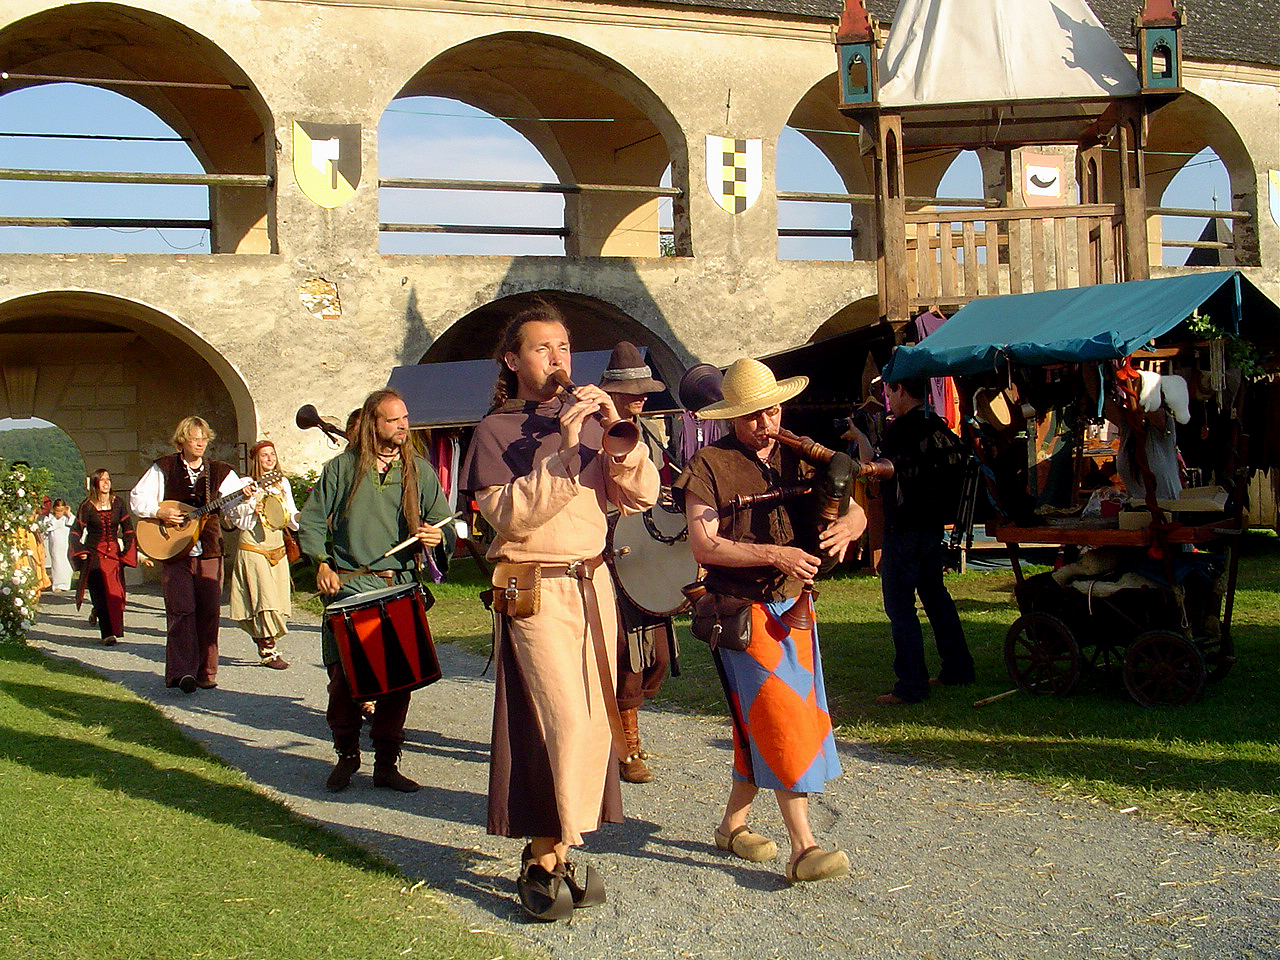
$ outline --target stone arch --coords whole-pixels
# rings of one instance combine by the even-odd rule
[[[218,436],[214,455],[235,462],[239,445],[254,440],[258,422],[247,384],[221,353],[180,320],[146,304],[98,292],[49,290],[0,302],[0,417],[38,417],[56,424],[75,440],[90,470],[102,465],[132,484],[155,457],[171,451],[169,441],[174,424],[184,416],[195,413],[207,419]]]
[[[518,312],[540,301],[548,302],[556,306],[567,319],[574,352],[611,350],[619,340],[629,340],[643,351],[647,348],[657,369],[655,375],[669,385],[677,384],[685,367],[660,335],[613,304],[591,296],[567,291],[544,289],[506,296],[486,304],[459,318],[427,350],[420,362],[450,361],[491,358],[508,321]]]
[[[869,155],[864,157],[858,147],[860,136],[858,123],[840,113],[837,108],[840,98],[838,75],[832,73],[815,84],[797,101],[785,125],[800,133],[814,145],[832,165],[848,193],[874,195],[874,178]],[[852,243],[854,260],[876,259],[876,235],[874,205],[868,202],[851,205],[850,224],[855,233]]]
[[[871,295],[851,302],[834,313],[813,332],[807,342],[815,343],[837,335],[879,323],[879,299],[877,295]]]
[[[1257,221],[1260,209],[1258,193],[1258,175],[1253,158],[1234,125],[1213,103],[1191,92],[1185,92],[1152,114],[1148,127],[1146,167],[1145,171],[1148,206],[1160,206],[1162,197],[1173,178],[1191,158],[1205,148],[1211,148],[1225,167],[1230,181],[1230,209],[1249,213],[1252,219],[1232,223],[1235,264],[1248,266],[1260,264]],[[1153,237],[1158,237],[1157,231],[1152,229]]]
[[[563,183],[600,183],[657,187],[668,164],[672,167],[672,183],[688,192],[688,152],[683,133],[665,103],[636,75],[604,54],[565,38],[533,32],[505,32],[469,40],[440,53],[406,82],[395,97],[433,96],[459,100],[504,120],[536,147]],[[641,194],[594,193],[566,196],[566,254],[576,256],[659,256],[658,198]],[[676,198],[674,219],[677,252],[687,253],[690,248],[688,221],[684,200]]]
[[[213,41],[181,23],[151,11],[119,4],[90,2],[56,6],[16,21],[0,31],[0,59],[11,78],[5,83],[9,90],[53,82],[50,77],[85,78],[80,82],[116,91],[150,110],[184,138],[207,173],[275,175],[275,135],[270,110],[245,71]],[[260,187],[210,186],[211,249],[215,252],[263,253],[275,251],[275,190]]]

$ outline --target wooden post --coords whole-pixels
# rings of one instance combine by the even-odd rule
[[[1149,259],[1144,165],[1143,160],[1146,118],[1140,100],[1130,99],[1119,103],[1118,122],[1122,202],[1124,229],[1124,249],[1122,258],[1125,280],[1147,279],[1149,275]]]
[[[910,320],[910,304],[907,286],[907,261],[902,126],[900,113],[878,112],[875,119],[875,170],[876,182],[880,313],[897,329]]]

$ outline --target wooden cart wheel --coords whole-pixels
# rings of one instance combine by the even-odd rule
[[[1225,637],[1217,637],[1200,641],[1198,645],[1204,659],[1208,672],[1206,678],[1208,682],[1216,682],[1225,677],[1236,661],[1233,641],[1229,635]]]
[[[1138,635],[1129,645],[1125,657],[1123,677],[1126,688],[1135,701],[1144,706],[1170,705],[1177,706],[1193,703],[1201,697],[1206,681],[1205,659],[1196,644],[1176,632],[1165,630],[1151,630]]]
[[[1044,613],[1034,612],[1018,618],[1008,630],[1004,650],[1006,666],[1011,677],[1020,689],[1031,693],[1067,696],[1074,690],[1079,678],[1083,659],[1080,647],[1070,629],[1060,618]]]

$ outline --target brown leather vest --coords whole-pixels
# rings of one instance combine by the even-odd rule
[[[201,507],[218,498],[218,489],[231,471],[230,465],[205,457],[203,470],[192,485],[180,453],[173,453],[154,462],[164,476],[164,499],[174,500],[192,506]],[[201,532],[200,541],[203,557],[218,557],[224,555],[220,519],[216,514],[206,522]]]

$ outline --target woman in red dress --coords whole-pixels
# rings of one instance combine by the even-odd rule
[[[106,469],[97,469],[90,477],[89,496],[80,504],[71,531],[69,551],[80,573],[77,589],[77,609],[81,606],[87,584],[103,645],[113,645],[124,637],[123,617],[126,593],[123,567],[137,565],[137,552],[131,515],[124,502],[112,494],[111,476]]]

